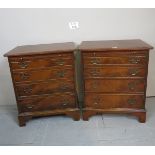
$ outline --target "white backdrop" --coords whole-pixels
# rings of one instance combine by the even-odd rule
[[[3,57],[4,53],[18,45],[33,44],[44,43],[61,42],[72,41],[78,44],[79,43],[84,40],[92,40],[127,39],[136,39],[140,38],[155,47],[155,9],[0,9],[0,104],[15,104],[15,99],[7,59]],[[148,83],[147,96],[155,96],[155,52],[153,49],[150,54],[149,74],[148,79]],[[70,30],[68,24],[69,21],[78,21],[80,28],[76,30]]]

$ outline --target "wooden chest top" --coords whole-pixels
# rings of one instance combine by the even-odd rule
[[[79,47],[80,50],[85,51],[103,51],[110,50],[114,51],[114,50],[118,51],[119,49],[119,51],[124,50],[122,51],[129,50],[146,50],[153,49],[153,47],[143,41],[138,39],[133,39],[135,40],[114,40],[98,41],[83,41]]]
[[[19,56],[34,55],[49,54],[53,53],[68,52],[74,51],[76,48],[75,44],[72,42],[66,42],[64,43],[60,43],[46,44],[30,45],[18,46],[10,51],[3,56],[9,57],[12,56]]]

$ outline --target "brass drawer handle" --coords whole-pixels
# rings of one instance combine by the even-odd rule
[[[20,76],[22,80],[25,80],[29,78],[30,76],[30,74],[26,73],[21,73]]]
[[[128,83],[128,86],[129,90],[134,90],[136,87],[136,83],[135,82],[132,82]]]
[[[92,87],[94,89],[96,89],[98,87],[99,83],[97,82],[93,82]]]
[[[20,68],[24,69],[28,67],[28,63],[24,62],[19,62],[19,64]]]
[[[139,72],[139,70],[134,68],[129,70],[129,75],[134,76],[138,74]]]
[[[57,75],[59,78],[63,78],[65,75],[65,71],[59,71],[58,70]]]
[[[95,69],[90,72],[92,75],[93,76],[99,76],[100,71]]]
[[[99,97],[95,97],[94,99],[93,97],[93,103],[94,105],[98,105],[99,104],[101,99]]]
[[[30,87],[25,87],[23,90],[25,94],[30,94],[32,92],[32,88]]]
[[[69,89],[69,86],[67,84],[63,84],[59,86],[60,91],[61,90],[65,90]]]
[[[64,103],[61,105],[66,106],[67,106],[67,103]]]
[[[20,68],[24,69],[28,67],[28,63],[23,60],[23,58],[20,58],[20,62],[18,63],[20,67]]]
[[[63,106],[67,106],[69,101],[66,99],[61,99],[61,101],[60,101],[62,105]]]
[[[128,102],[127,100],[128,104],[134,105],[132,104],[136,104],[136,99],[132,98],[130,98],[129,100],[128,98]]]
[[[59,59],[56,63],[59,65],[64,65],[64,63],[65,63],[63,59]]]
[[[95,65],[100,64],[100,60],[96,58],[93,58],[91,61],[91,63]]]
[[[31,105],[28,105],[27,108],[29,109],[31,109],[35,106]]]
[[[94,58],[96,55],[96,53],[94,51],[93,54]]]
[[[140,59],[135,57],[133,57],[129,59],[129,62],[133,64],[138,64],[140,61]]]

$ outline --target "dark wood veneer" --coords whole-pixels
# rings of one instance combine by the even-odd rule
[[[138,117],[139,121],[143,123],[146,119],[145,101],[146,97],[147,77],[148,72],[149,50],[154,48],[141,40],[113,40],[109,41],[83,41],[79,47],[82,56],[83,72],[83,82],[84,102],[82,108],[83,120],[88,120],[92,116],[98,114],[108,113],[112,113],[125,114],[123,113],[131,114]]]
[[[82,60],[81,59],[82,64],[83,88],[84,96],[82,108],[83,120],[87,120],[93,115],[106,113],[125,114],[130,114],[138,117],[139,122],[145,123],[146,119],[146,113],[145,106],[147,82],[149,55],[149,50],[154,48],[141,40],[137,39],[135,40],[121,40],[99,41],[85,41],[81,43],[78,50],[81,50]],[[4,55],[8,58],[18,109],[19,126],[25,126],[27,121],[34,117],[57,115],[67,115],[71,117],[75,120],[80,120],[80,113],[77,94],[76,90],[77,88],[75,77],[75,62],[74,53],[76,49],[74,43],[70,42],[66,43],[43,44],[35,45],[18,46]]]
[[[71,52],[75,50],[75,44],[72,42],[64,42],[66,43],[61,43],[45,44],[31,45],[27,45],[19,46],[13,49],[4,55],[5,56],[9,57],[12,56],[10,57],[17,56],[21,56],[19,57],[24,56],[41,55],[43,54],[44,56],[43,57],[48,54],[55,54],[52,56],[59,56],[61,53],[64,57],[65,54],[63,53],[70,53],[69,56],[71,55],[70,51]],[[12,59],[14,59],[13,57]]]
[[[22,126],[26,125],[26,121],[34,117],[46,116],[55,115],[67,115],[73,117],[74,120],[80,120],[80,115],[78,102],[76,90],[75,76],[74,57],[75,45],[72,43],[55,43],[57,44],[33,45],[19,46],[4,55],[8,57],[12,79],[14,87],[18,109],[19,112],[18,117],[19,121],[19,125]]]

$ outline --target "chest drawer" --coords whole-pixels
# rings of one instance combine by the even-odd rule
[[[142,110],[145,106],[144,105],[144,95],[139,95],[119,94],[102,94],[90,93],[86,93],[85,96],[85,106],[88,107],[97,108],[95,109],[101,108],[105,109],[114,108],[132,108],[136,109],[142,108]]]
[[[115,92],[124,93],[122,92],[126,93],[130,93],[141,92],[143,93],[145,89],[145,81],[143,79],[139,80],[130,80],[122,79],[124,80],[116,79],[108,79],[100,80],[102,79],[97,80],[89,79],[87,80],[85,80],[85,91],[88,92],[96,92],[113,93]]]
[[[45,81],[51,79],[65,79],[63,78],[73,80],[74,74],[72,69],[47,69],[45,70],[41,70],[29,71],[29,70],[17,72],[13,72],[13,74],[15,82],[28,82],[33,81],[31,82],[36,81]]]
[[[57,92],[74,92],[74,85],[73,81],[61,81],[60,79],[59,83],[57,80],[52,80],[48,82],[43,82],[28,84],[21,84],[16,86],[17,93],[18,97],[22,97],[27,96],[36,95],[51,94]]]
[[[75,101],[75,95],[73,94],[54,94],[50,96],[38,97],[28,98],[22,99],[18,101],[20,108],[20,109],[22,112],[41,111],[46,110],[61,109],[70,108],[74,108],[76,104]]]
[[[144,67],[126,67],[110,66],[106,66],[108,67],[104,67],[100,68],[99,67],[89,68],[84,68],[84,77],[86,78],[103,77],[144,77],[146,73],[146,71]]]
[[[19,56],[15,56],[9,57],[9,61],[11,62],[15,62],[28,61],[32,61],[44,59],[59,59],[60,58],[65,59],[65,58],[69,59],[73,59],[73,55],[74,56],[72,52],[70,53],[58,53],[46,54],[40,55],[26,56],[21,56],[23,55]]]
[[[145,51],[141,50],[140,51],[138,50],[139,51],[133,50],[124,50],[126,51],[120,50],[122,51],[116,50],[118,51],[112,50],[97,51],[93,50],[95,51],[89,50],[91,51],[82,51],[83,56],[84,58],[89,57],[122,57],[120,56],[125,57],[127,57],[134,56],[132,57],[137,56],[146,56],[147,54],[147,50],[143,50]]]
[[[118,57],[85,57],[84,60],[84,65],[109,65],[113,64],[122,65],[126,64],[129,65],[135,64],[133,65],[137,64],[138,65],[143,65],[147,63],[147,60],[145,56],[132,56],[134,57],[130,56],[126,57],[125,56],[123,57],[119,56],[121,57],[116,56]]]
[[[24,69],[30,69],[41,68],[45,68],[57,66],[73,66],[74,62],[73,64],[73,59],[63,58],[59,57],[61,58],[53,58],[55,59],[49,58],[37,58],[33,59],[35,58],[27,59],[22,58],[20,59],[16,59],[19,61],[12,61],[10,62],[10,66],[13,70]]]

